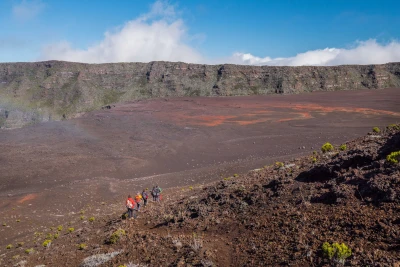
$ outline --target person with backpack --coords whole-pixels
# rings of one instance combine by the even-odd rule
[[[151,195],[152,195],[154,203],[156,201],[156,197],[155,188],[157,187],[154,186],[151,191]]]
[[[126,205],[128,212],[128,217],[129,219],[133,219],[134,217],[135,202],[132,198],[131,195],[128,195],[128,197],[126,201]]]
[[[135,201],[137,205],[137,211],[140,211],[140,203],[142,199],[142,194],[141,196],[140,192],[137,192],[136,196],[135,197]]]
[[[160,202],[161,198],[161,194],[162,190],[157,184],[155,188],[156,189],[154,189],[156,201],[159,202]]]
[[[148,194],[146,190],[148,189],[143,189],[142,193],[142,197],[144,204],[145,207],[147,204]]]

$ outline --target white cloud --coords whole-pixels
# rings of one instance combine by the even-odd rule
[[[26,21],[34,18],[45,8],[45,4],[40,0],[31,0],[33,1],[26,0],[22,0],[19,4],[15,4],[12,9],[12,13],[14,17],[18,20],[22,21]]]
[[[379,44],[375,39],[369,39],[371,40],[357,42],[355,47],[349,49],[335,48],[328,48],[308,51],[303,53],[300,53],[293,57],[281,58],[275,58],[267,57],[261,58],[248,53],[234,53],[232,57],[227,60],[227,62],[235,64],[258,65],[289,66],[299,66],[306,65],[323,66],[349,64],[381,64],[391,62],[396,62],[400,61],[400,42],[396,41],[393,41],[387,44]]]
[[[106,32],[102,41],[86,49],[79,49],[73,48],[71,44],[67,42],[62,42],[49,45],[43,49],[41,59],[44,60],[50,60],[54,59],[61,60],[92,63],[121,62],[145,62],[162,60],[169,61],[201,62],[202,58],[197,51],[184,42],[187,37],[186,28],[182,20],[175,18],[176,14],[174,8],[164,2],[158,1],[153,4],[150,12],[141,16],[137,19],[128,22],[122,27],[113,32]]]
[[[274,58],[270,57],[260,57],[247,53],[235,53],[227,58],[212,59],[204,57],[193,47],[187,43],[196,39],[203,39],[201,34],[188,36],[186,28],[173,6],[161,0],[154,3],[148,13],[144,14],[133,20],[129,21],[122,26],[110,32],[106,32],[103,39],[89,47],[82,49],[76,48],[67,41],[55,43],[45,46],[39,60],[60,60],[90,63],[127,62],[172,61],[181,61],[191,63],[201,63],[216,64],[227,63],[253,65],[297,66],[308,65],[322,66],[348,64],[380,64],[390,62],[400,61],[400,42],[395,41],[385,44],[380,44],[374,39],[356,42],[352,48],[329,48],[307,51],[291,57]],[[24,0],[20,5],[29,3]]]

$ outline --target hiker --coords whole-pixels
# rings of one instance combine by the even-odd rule
[[[142,199],[142,194],[141,196],[140,192],[137,192],[136,197],[135,195],[135,199],[137,206],[137,211],[140,211],[140,203]]]
[[[145,191],[148,190],[147,188],[145,189],[143,189],[142,193],[142,197],[144,204],[145,207],[147,205],[148,193]]]
[[[133,219],[134,217],[135,202],[132,198],[131,195],[128,195],[128,197],[126,201],[126,205],[128,212],[128,217],[129,219]]]
[[[157,202],[160,202],[161,198],[161,194],[162,190],[157,184],[154,190],[155,194],[156,198],[155,196]]]
[[[155,186],[154,186],[151,191],[151,194],[153,198],[154,203],[156,200]]]

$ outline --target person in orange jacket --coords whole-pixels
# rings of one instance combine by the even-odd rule
[[[132,198],[131,195],[128,195],[128,197],[126,201],[126,205],[128,212],[128,217],[129,219],[133,219],[134,217],[133,210],[134,212],[135,206],[135,202]]]
[[[140,205],[141,207],[140,203],[142,199],[142,194],[141,196],[140,192],[137,192],[136,196],[135,197],[135,201],[137,205],[137,210],[139,211],[140,209]]]

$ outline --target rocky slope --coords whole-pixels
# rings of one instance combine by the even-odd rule
[[[324,242],[334,242],[345,243],[352,251],[350,256],[344,259],[345,266],[400,266],[400,165],[388,162],[387,155],[400,149],[400,125],[393,125],[380,134],[371,133],[367,136],[347,143],[345,149],[339,149],[326,153],[314,153],[310,156],[254,170],[243,176],[235,175],[204,187],[195,187],[167,190],[162,205],[151,203],[134,221],[126,220],[115,215],[98,219],[94,222],[82,221],[69,224],[75,228],[72,233],[60,229],[58,238],[54,240],[55,228],[36,236],[34,243],[17,244],[10,248],[2,262],[6,267],[17,263],[21,266],[80,266],[90,267],[101,266],[326,266],[339,264],[325,257],[321,248]],[[119,203],[114,208],[121,213],[123,204]],[[43,247],[45,239],[51,240],[51,246]],[[85,215],[91,215],[89,209]]]
[[[96,109],[115,102],[156,97],[203,96],[225,96],[284,93],[288,94],[315,91],[375,89],[393,87],[400,87],[400,63],[391,63],[382,65],[354,66],[316,67],[308,66],[296,67],[247,66],[229,65],[205,65],[165,62],[98,64],[88,64],[54,61],[31,63],[0,63],[0,127],[11,128],[42,121],[55,120],[77,116],[83,112]]]

